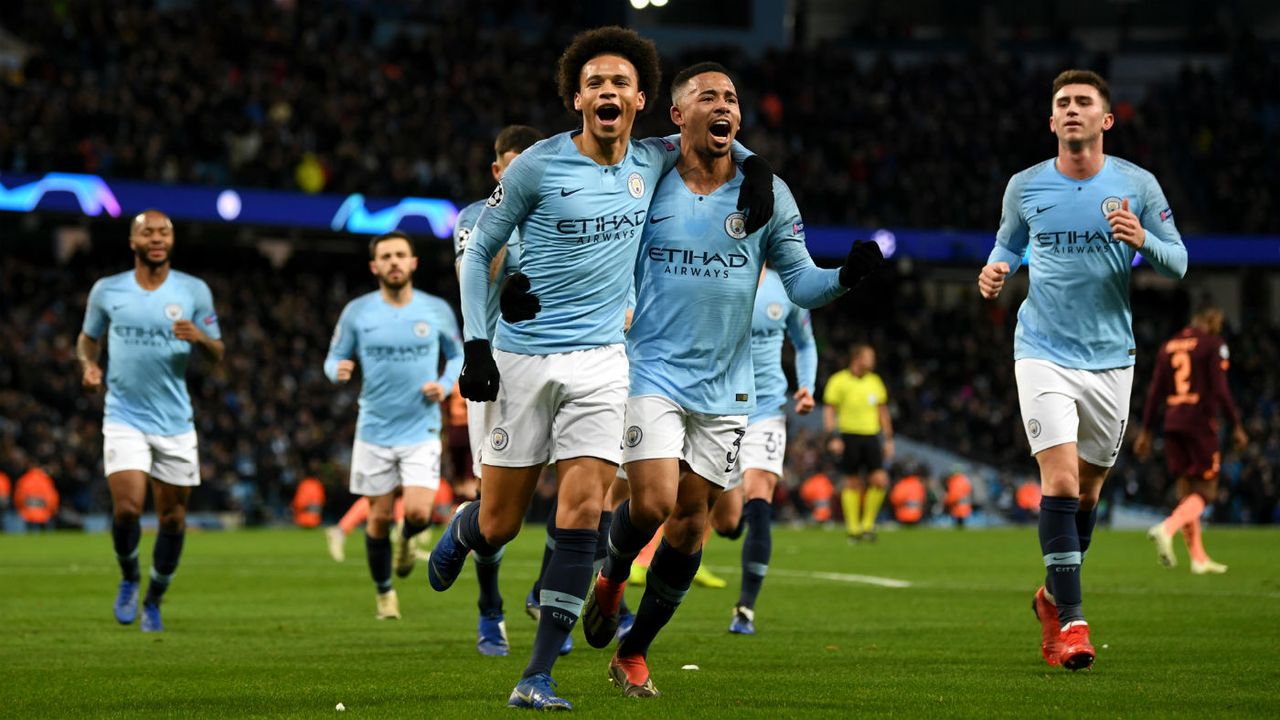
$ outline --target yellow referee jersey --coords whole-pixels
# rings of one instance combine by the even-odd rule
[[[881,378],[875,372],[868,372],[860,378],[854,376],[847,368],[831,375],[824,390],[823,403],[836,408],[837,426],[840,433],[873,436],[881,433],[880,406],[887,403],[887,390]]]

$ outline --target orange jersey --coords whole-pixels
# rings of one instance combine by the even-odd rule
[[[57,514],[59,506],[59,496],[49,475],[39,468],[33,468],[18,478],[14,495],[14,505],[19,514],[26,522],[34,524],[46,524]]]
[[[945,505],[952,516],[958,518],[968,518],[972,513],[972,486],[968,478],[959,472],[949,477],[946,482],[947,490]]]
[[[1041,488],[1039,482],[1028,480],[1018,486],[1015,495],[1015,502],[1018,507],[1027,512],[1037,512],[1040,505],[1042,494]]]
[[[313,477],[303,479],[299,484],[292,503],[292,508],[295,522],[298,526],[309,528],[319,526],[322,520],[322,516],[325,500],[325,491],[319,480]]]
[[[894,511],[895,519],[901,523],[917,523],[923,518],[927,495],[926,488],[918,476],[912,475],[902,478],[894,485],[889,498]]]

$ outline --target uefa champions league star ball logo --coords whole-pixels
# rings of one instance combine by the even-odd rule
[[[1041,425],[1038,420],[1034,419],[1029,420],[1027,425],[1029,434],[1033,439],[1039,437],[1042,430]]]
[[[1113,196],[1110,196],[1103,200],[1101,205],[1102,213],[1106,216],[1122,208],[1123,202],[1121,198]]]
[[[180,305],[171,303],[166,305],[164,309],[164,313],[166,318],[171,321],[176,321],[182,316],[182,309]]]
[[[468,240],[472,230],[468,228],[459,229],[457,234],[458,252],[460,253],[465,251]]]
[[[771,320],[776,321],[782,318],[783,314],[783,309],[781,303],[770,303],[766,309],[766,315]]]
[[[429,334],[430,328],[429,324],[423,321],[419,321],[414,325],[413,329],[414,335],[420,338],[425,338]]]
[[[745,229],[746,219],[744,214],[740,212],[731,213],[726,219],[725,224],[725,231],[732,238],[740,240],[747,237],[747,233]]]
[[[495,451],[501,451],[505,449],[509,443],[509,435],[504,429],[499,427],[492,431],[490,440],[491,446]]]
[[[627,188],[632,197],[638,199],[644,195],[645,189],[645,185],[643,177],[637,172],[632,172],[627,179]]]
[[[628,428],[626,435],[626,442],[627,446],[633,448],[639,445],[643,437],[643,431],[637,426],[633,425]]]
[[[486,206],[490,208],[494,208],[498,206],[502,203],[504,196],[504,189],[503,185],[500,181],[486,201]]]

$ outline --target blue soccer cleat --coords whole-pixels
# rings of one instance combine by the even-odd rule
[[[729,628],[729,632],[734,634],[751,635],[755,634],[753,609],[742,606],[735,606],[733,614],[733,619]]]
[[[635,621],[635,614],[625,609],[620,609],[620,613],[618,627],[615,634],[615,638],[619,643],[630,633]]]
[[[144,603],[142,607],[142,613],[141,628],[142,632],[160,632],[164,631],[159,604]]]
[[[566,700],[556,695],[554,689],[555,683],[547,673],[540,673],[521,680],[513,690],[508,701],[509,707],[549,711],[572,710],[572,705]]]
[[[431,587],[437,591],[442,592],[450,588],[457,578],[465,564],[466,557],[469,551],[458,539],[458,526],[462,511],[471,503],[467,502],[460,505],[431,553],[428,562],[428,577]]]
[[[489,615],[482,613],[478,620],[477,650],[482,655],[492,657],[506,657],[509,653],[509,647],[503,613],[496,613]]]
[[[140,582],[135,581],[121,580],[117,597],[114,604],[114,612],[115,618],[120,624],[127,625],[133,623],[137,615]]]

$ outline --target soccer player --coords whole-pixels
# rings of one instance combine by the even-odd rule
[[[483,656],[507,656],[509,652],[504,620],[503,603],[498,581],[502,551],[501,547],[496,554],[473,553],[480,591],[477,648]],[[484,322],[486,337],[492,337],[497,327],[501,300],[499,291],[501,283],[518,271],[520,254],[520,237],[518,229],[513,228],[507,243],[498,249],[490,264],[488,293],[486,299]],[[520,125],[511,125],[501,130],[494,143],[495,158],[490,167],[494,180],[500,183],[506,169],[515,158],[544,137],[536,128]],[[482,462],[483,443],[486,434],[485,421],[486,404],[467,399],[467,419],[473,466],[473,476],[482,479],[481,488],[483,493]],[[455,269],[461,281],[462,264],[468,240],[486,202],[482,200],[470,204],[459,213],[454,231]]]
[[[828,448],[841,456],[841,471],[845,478],[841,498],[849,543],[875,540],[875,521],[887,493],[888,475],[884,466],[894,455],[893,430],[888,405],[887,389],[879,375],[874,372],[876,356],[872,346],[861,344],[851,349],[849,366],[830,377],[824,390],[824,429],[832,438]]]
[[[650,564],[645,588],[631,630],[620,642],[609,668],[611,680],[629,697],[658,697],[645,660],[652,641],[678,609],[699,566],[709,511],[725,488],[738,479],[737,462],[749,415],[756,407],[750,331],[757,287],[766,257],[777,270],[788,297],[803,307],[817,307],[841,295],[882,260],[875,243],[856,243],[841,269],[823,270],[815,267],[804,245],[803,221],[785,182],[774,179],[775,216],[760,232],[749,233],[733,199],[743,178],[729,152],[742,120],[735,87],[725,68],[715,63],[701,63],[681,71],[673,80],[671,117],[681,132],[680,162],[659,183],[643,235],[635,274],[637,303],[626,346],[631,376],[623,454],[632,494],[614,510],[606,561],[583,610],[583,634],[593,647],[606,647],[616,634],[619,606],[633,559],[665,521],[664,536]]]
[[[469,238],[461,275],[466,357],[459,388],[468,400],[497,401],[486,410],[487,439],[482,451],[484,490],[480,500],[459,510],[433,551],[428,567],[432,587],[444,591],[455,581],[469,549],[490,557],[517,534],[543,464],[552,456],[557,460],[558,496],[556,543],[540,592],[540,618],[531,660],[508,700],[510,706],[543,709],[572,707],[552,689],[551,670],[564,638],[577,621],[589,585],[604,495],[620,461],[628,372],[623,342],[623,318],[641,232],[658,179],[676,163],[677,147],[668,139],[630,140],[634,119],[658,88],[660,69],[655,45],[630,30],[610,26],[578,34],[559,60],[559,90],[566,107],[581,114],[583,130],[560,134],[536,144],[509,165]],[[521,271],[511,282],[528,282],[526,313],[504,313],[490,344],[485,323],[491,261],[518,224],[522,235]],[[771,171],[762,159],[748,160],[741,204],[751,206],[747,224],[763,224],[772,212]]]
[[[791,302],[779,273],[767,268],[761,274],[751,319],[751,352],[757,408],[749,415],[738,462],[740,484],[725,491],[713,509],[712,524],[721,535],[735,539],[745,531],[742,552],[742,575],[739,599],[734,607],[729,632],[737,634],[755,634],[754,608],[767,571],[772,548],[771,523],[774,491],[782,476],[787,438],[785,405],[787,401],[787,380],[781,364],[784,335],[794,346],[798,390],[791,396],[796,414],[806,415],[815,409],[814,391],[818,359],[809,311]]]
[[[367,560],[376,590],[376,618],[399,619],[398,597],[392,585],[392,551],[390,533],[396,496],[403,494],[404,520],[401,536],[402,578],[411,570],[415,555],[407,545],[430,525],[435,496],[440,482],[441,442],[441,403],[456,380],[463,360],[455,313],[444,300],[413,288],[411,277],[419,264],[411,237],[402,232],[396,230],[373,238],[369,243],[370,271],[377,279],[379,289],[348,302],[338,321],[324,365],[325,374],[333,384],[349,383],[358,366],[363,374],[356,433],[351,460],[350,492],[370,498],[369,513],[365,531]],[[446,360],[443,372],[438,371],[442,352]]]
[[[1156,545],[1159,563],[1170,569],[1178,564],[1171,539],[1181,530],[1191,559],[1191,572],[1195,574],[1226,573],[1227,566],[1210,559],[1203,546],[1199,515],[1216,499],[1220,459],[1218,429],[1218,412],[1223,410],[1233,427],[1233,440],[1237,451],[1247,447],[1248,439],[1230,394],[1226,379],[1230,351],[1221,337],[1223,314],[1217,307],[1206,307],[1195,314],[1190,325],[1163,344],[1158,352],[1143,414],[1142,429],[1134,444],[1135,456],[1144,461],[1150,454],[1153,422],[1158,412],[1164,409],[1164,429],[1167,464],[1170,476],[1176,478],[1180,503],[1165,520],[1149,529],[1148,536]]]
[[[1141,167],[1103,153],[1103,133],[1114,125],[1107,82],[1092,71],[1066,70],[1054,79],[1049,127],[1058,140],[1058,155],[1012,176],[1006,191],[995,245],[977,280],[981,295],[988,300],[996,298],[1029,249],[1030,291],[1019,309],[1014,344],[1015,372],[1020,408],[1031,451],[1039,465],[1041,485],[1040,544],[1047,571],[1045,585],[1037,590],[1032,607],[1041,623],[1043,659],[1072,670],[1091,667],[1095,657],[1082,607],[1080,567],[1091,540],[1100,489],[1121,445],[1128,416],[1135,350],[1128,293],[1132,262],[1137,251],[1162,275],[1180,279],[1186,271],[1187,255],[1158,181]]]
[[[107,332],[108,363],[103,431],[104,468],[113,501],[113,542],[122,577],[113,611],[118,622],[129,625],[136,619],[140,581],[138,554],[141,515],[150,483],[159,524],[141,624],[143,632],[163,631],[160,603],[176,572],[184,543],[186,507],[192,488],[200,484],[197,438],[184,374],[194,346],[214,362],[220,362],[225,352],[210,290],[202,280],[171,268],[175,229],[167,214],[149,209],[133,217],[128,241],[134,254],[134,270],[99,279],[90,290],[84,322],[76,346],[84,388],[97,393],[103,386],[103,370],[99,363],[102,335]]]

